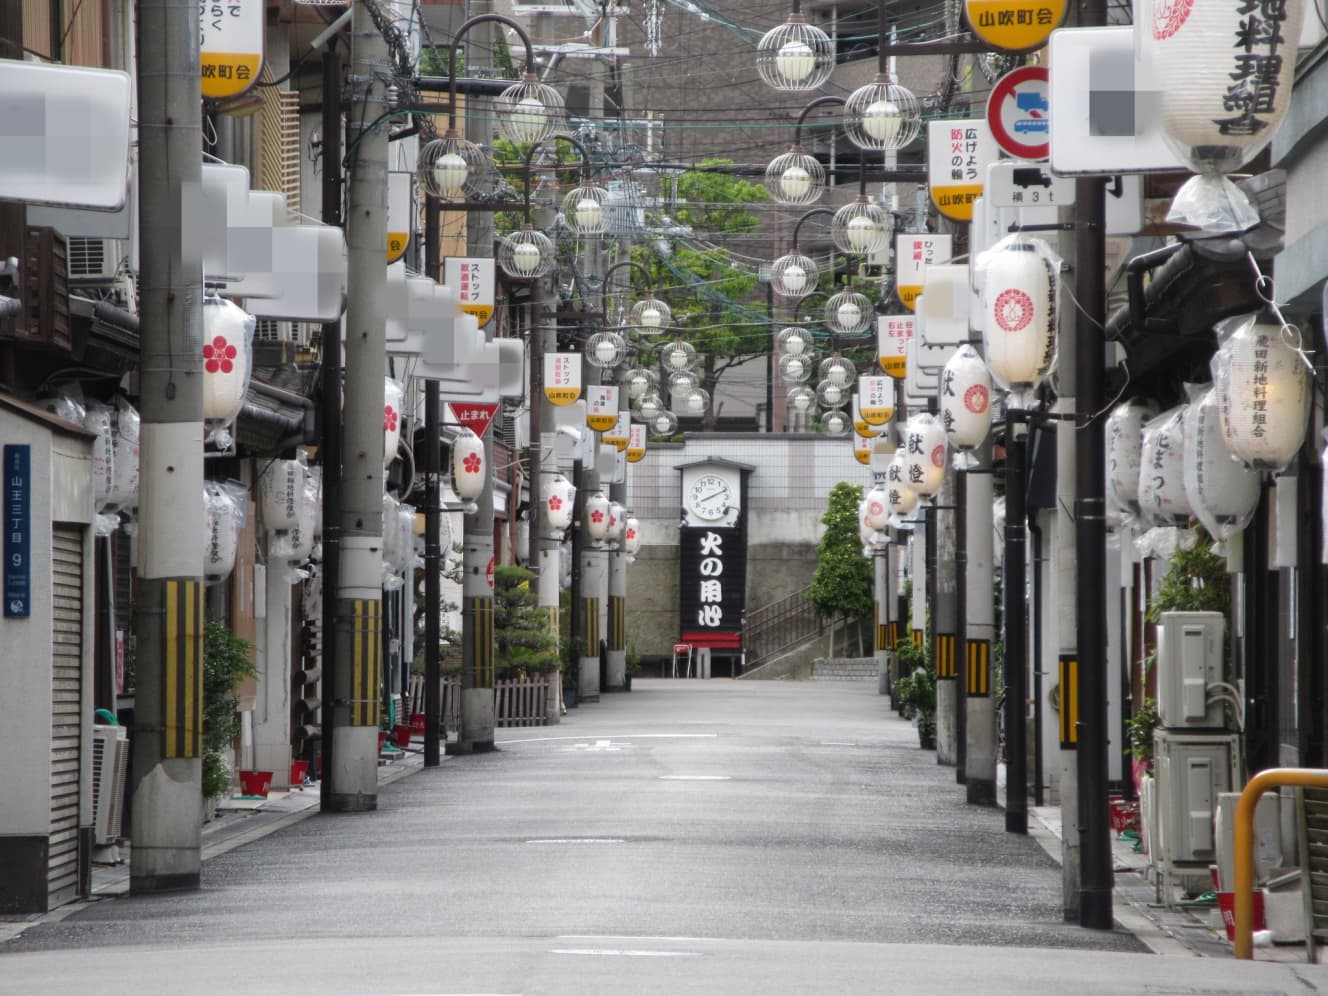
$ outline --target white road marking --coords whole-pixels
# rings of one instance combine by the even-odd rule
[[[561,751],[584,752],[617,752],[634,746],[631,742],[617,741],[617,742],[607,739],[601,739],[592,744],[584,742],[569,746],[557,748]]]
[[[838,746],[855,747],[858,745],[852,742],[820,742],[820,745],[825,746]]]
[[[695,951],[674,951],[639,949],[619,949],[597,948],[572,949],[550,949],[550,953],[562,955],[637,957],[701,957],[703,952]]]
[[[625,843],[625,839],[617,838],[545,838],[527,840],[525,844],[618,844]]]
[[[731,776],[713,775],[665,775],[658,778],[662,780],[697,781],[714,781],[731,780]]]
[[[715,738],[719,735],[715,733],[667,733],[663,734],[642,734],[632,735],[632,739],[636,740],[645,739],[678,739]],[[502,745],[528,743],[577,740],[584,741],[588,737],[583,736],[565,736],[507,739],[496,741]]]

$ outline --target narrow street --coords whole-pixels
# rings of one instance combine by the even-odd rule
[[[1125,930],[1097,933],[1062,923],[1060,870],[1035,838],[1005,834],[1000,811],[967,806],[953,772],[916,747],[916,733],[867,682],[695,682],[650,680],[569,713],[560,727],[501,730],[499,752],[451,760],[383,787],[377,814],[314,816],[205,862],[201,893],[102,899],[32,927],[0,949],[0,991],[11,993],[159,992],[568,993],[703,992],[1310,992],[1323,983],[1324,968],[1156,956]]]

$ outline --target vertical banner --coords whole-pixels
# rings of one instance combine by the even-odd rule
[[[595,431],[604,433],[612,430],[619,420],[618,399],[618,387],[611,385],[589,385],[587,389],[587,425]],[[606,436],[604,441],[609,442],[614,441]]]
[[[739,651],[742,643],[742,620],[745,610],[746,568],[746,549],[739,528],[683,527],[680,531],[680,625],[681,641],[695,646]]]
[[[495,308],[495,261],[490,258],[476,258],[448,257],[444,264],[444,283],[455,292],[458,307],[463,312],[475,316],[481,328],[492,318]]]
[[[3,484],[4,534],[3,551],[4,561],[3,580],[4,616],[11,618],[27,618],[31,613],[31,448],[28,444],[8,444],[3,448]]]
[[[982,195],[988,165],[999,158],[999,150],[985,119],[964,119],[960,120],[935,120],[928,122],[928,182],[933,202],[941,214],[955,221],[967,222],[971,220],[974,200]]]
[[[878,359],[881,367],[888,375],[897,380],[906,377],[908,345],[914,337],[915,321],[914,316],[896,315],[884,315],[877,318],[878,338]]]
[[[626,458],[629,463],[640,462],[646,454],[647,446],[647,438],[646,427],[641,424],[635,424],[630,426],[629,440],[626,451]]]
[[[265,0],[199,0],[201,94],[205,99],[220,100],[241,95],[257,82],[263,61]]]
[[[926,270],[929,265],[949,262],[952,252],[952,236],[927,233],[912,233],[896,235],[896,292],[899,299],[910,311],[915,308],[916,297],[923,292]]]
[[[896,406],[894,380],[886,376],[877,376],[861,375],[858,384],[858,403],[862,419],[867,425],[878,428],[887,424],[894,415]]]
[[[581,396],[581,368],[582,358],[579,353],[545,353],[544,358],[544,392],[547,399],[554,405],[563,406],[574,404]]]

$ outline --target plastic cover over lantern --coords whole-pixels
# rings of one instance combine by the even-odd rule
[[[1257,315],[1247,315],[1217,324],[1219,347],[1211,363],[1225,445],[1232,455],[1254,469],[1280,472],[1290,463],[1303,442],[1307,426],[1310,400],[1308,375],[1302,354],[1287,341],[1286,335],[1299,335],[1293,328],[1259,321]]]
[[[606,539],[609,530],[610,506],[608,498],[601,492],[594,492],[586,497],[583,514],[584,523],[587,534],[592,541],[598,542]]]
[[[985,273],[983,320],[984,355],[994,380],[1006,390],[1023,391],[1035,386],[1049,374],[1054,367],[1060,260],[1043,240],[1012,235],[1003,239],[983,255],[981,264]]]
[[[118,399],[114,427],[114,484],[111,496],[112,502],[122,509],[136,506],[138,501],[140,473],[139,469],[141,418],[137,410],[124,399]]]
[[[547,486],[547,495],[544,500],[545,512],[545,522],[549,529],[561,531],[567,529],[572,523],[576,490],[568,479],[559,473],[551,479]]]
[[[1139,491],[1141,457],[1144,423],[1157,415],[1156,406],[1136,399],[1116,406],[1105,424],[1106,474],[1107,495],[1121,512],[1140,516]]]
[[[946,434],[940,420],[928,413],[920,413],[909,418],[905,428],[904,441],[904,455],[907,484],[920,497],[932,496],[940,487],[944,478],[946,450]]]
[[[640,523],[636,517],[628,515],[624,523],[623,550],[629,557],[633,557],[639,552],[641,544]]]
[[[1136,18],[1135,47],[1137,58],[1151,69],[1155,82],[1160,124],[1165,138],[1199,176],[1186,183],[1176,195],[1168,218],[1212,232],[1243,231],[1258,222],[1258,216],[1240,190],[1222,176],[1247,163],[1272,140],[1291,100],[1305,0],[1279,0],[1262,4],[1152,0],[1150,14]]]
[[[269,545],[269,557],[276,560],[284,560],[292,564],[306,561],[313,552],[316,537],[322,527],[319,519],[321,508],[321,469],[305,467],[300,490],[296,496],[295,517],[284,531],[271,539]]]
[[[942,370],[940,385],[940,405],[942,421],[949,444],[960,451],[968,451],[982,444],[989,433],[991,422],[991,379],[985,363],[979,353],[971,345],[965,344],[958,348]]]
[[[95,508],[100,512],[111,502],[115,487],[114,409],[107,405],[90,401],[86,406],[82,424],[85,429],[94,434],[92,450],[92,471]]]
[[[384,465],[390,464],[396,457],[400,443],[402,425],[404,394],[403,385],[391,378],[386,378],[384,390],[383,424],[384,436]]]
[[[917,494],[909,484],[904,450],[899,449],[886,467],[886,491],[889,508],[893,516],[897,517],[909,514],[917,504]]]
[[[256,320],[234,303],[214,295],[203,300],[203,343],[201,361],[203,368],[203,412],[205,420],[227,424],[239,414],[247,392],[252,368],[252,343]]]
[[[865,497],[866,507],[866,520],[873,530],[884,531],[888,525],[891,512],[888,493],[885,487],[878,485],[870,490]]]
[[[306,477],[306,467],[300,459],[286,460],[277,459],[270,462],[259,478],[259,495],[263,524],[272,531],[289,529],[298,522]]]
[[[868,502],[865,496],[858,504],[857,509],[858,533],[859,539],[865,550],[869,547],[876,531],[870,523],[868,517]]]
[[[204,486],[205,520],[207,537],[203,560],[204,573],[211,581],[228,577],[234,568],[243,511],[235,498],[226,487],[217,482],[209,481]]]
[[[483,441],[472,431],[467,429],[460,432],[452,442],[451,451],[451,469],[452,487],[458,497],[465,501],[473,500],[481,494],[487,479],[487,469],[485,465]]]
[[[624,507],[618,502],[610,500],[609,511],[609,522],[606,537],[610,542],[618,542],[622,540],[625,528],[625,521],[626,515]]]
[[[1183,470],[1185,491],[1194,513],[1215,540],[1223,543],[1244,530],[1252,519],[1257,508],[1261,493],[1260,475],[1231,458],[1223,441],[1218,403],[1214,390],[1208,389],[1188,404],[1184,419],[1187,458]]]
[[[1145,425],[1142,438],[1139,490],[1139,503],[1145,520],[1155,526],[1186,526],[1193,513],[1185,490],[1183,465],[1186,459],[1184,428],[1185,405],[1181,405],[1164,412]]]

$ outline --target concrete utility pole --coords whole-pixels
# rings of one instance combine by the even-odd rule
[[[1056,435],[1057,474],[1056,483],[1055,538],[1052,549],[1053,591],[1057,633],[1057,687],[1059,691],[1059,797],[1063,827],[1079,827],[1077,688],[1078,676],[1076,580],[1078,565],[1076,554],[1076,526],[1071,512],[1075,499],[1075,466],[1076,438],[1073,421],[1058,421]],[[1070,418],[1074,413],[1073,381],[1068,372],[1074,369],[1075,344],[1074,311],[1063,311],[1058,336],[1058,364],[1067,375],[1058,379],[1056,414]],[[1080,842],[1078,833],[1062,833],[1063,916],[1067,922],[1076,922],[1079,916]]]
[[[927,555],[928,515],[915,519],[915,526],[910,535],[909,544],[910,553],[911,597],[910,638],[913,645],[920,647],[926,642],[927,636],[928,596]]]
[[[621,691],[625,689],[627,680],[627,641],[626,618],[627,574],[627,556],[624,542],[619,541],[617,549],[608,553],[607,605],[608,665],[606,691]],[[626,475],[622,481],[610,484],[609,500],[619,503],[626,515],[627,497]],[[622,387],[619,391],[619,411],[624,412],[629,409],[626,389]]]
[[[964,762],[967,800],[970,804],[995,805],[997,796],[996,785],[998,743],[998,733],[993,694],[993,659],[991,651],[995,637],[994,623],[993,567],[994,561],[992,444],[989,438],[975,453],[980,464],[967,470],[965,485],[966,546],[964,644],[966,735]]]
[[[475,503],[477,510],[464,516],[462,597],[463,649],[461,706],[461,728],[457,742],[447,744],[447,753],[465,754],[485,752],[494,749],[496,722],[494,694],[494,598],[492,583],[494,560],[493,439],[491,431],[483,436],[485,466],[490,468],[487,483]]]
[[[202,555],[197,543],[180,541],[204,533],[203,470],[202,269],[198,234],[184,231],[184,198],[198,191],[201,178],[201,112],[198,7],[184,0],[139,0],[138,11],[140,187],[141,439],[141,488],[138,563],[139,589],[135,612],[137,697],[131,741],[133,755],[131,893],[145,893],[198,888],[201,868],[201,786],[204,593]]]
[[[1028,829],[1026,704],[1027,696],[1026,542],[1025,501],[1026,476],[1027,412],[1007,406],[1006,422],[1005,463],[1006,509],[1003,592],[1005,710],[1007,773],[1005,818],[1007,832],[1026,834]],[[1012,403],[1022,405],[1023,401],[1012,396]]]
[[[958,621],[956,555],[956,473],[952,470],[945,474],[931,513],[931,522],[935,533],[934,556],[930,563],[935,573],[935,603],[932,614],[935,635],[933,649],[937,680],[936,722],[937,726],[937,762],[949,766],[956,765],[958,758],[957,683]]]
[[[579,661],[578,700],[582,702],[598,702],[600,694],[600,669],[599,646],[603,631],[601,627],[601,606],[607,597],[608,585],[607,554],[590,538],[587,527],[588,513],[579,489],[578,502],[581,512],[576,528],[580,542],[576,555],[579,568],[579,602],[573,606],[573,611],[581,615],[581,634],[584,641]],[[582,480],[586,497],[600,490],[600,475],[597,460],[582,469]],[[591,450],[598,456],[597,443]],[[592,432],[588,427],[581,431]]]
[[[356,812],[377,808],[377,735],[381,710],[382,650],[382,498],[384,491],[383,428],[386,305],[387,123],[378,119],[390,107],[386,89],[392,70],[388,45],[377,28],[367,3],[356,3],[351,24],[350,108],[347,153],[349,174],[346,228],[348,252],[348,304],[346,314],[340,575],[337,581],[336,642],[333,670],[337,698],[331,715],[322,720],[332,724],[333,757],[323,776],[332,782],[325,801],[330,812]]]

